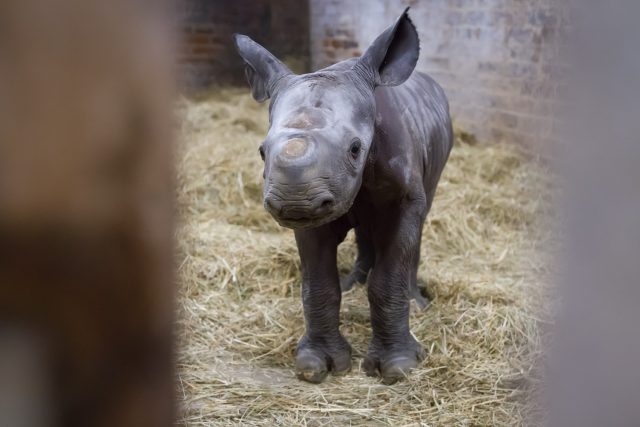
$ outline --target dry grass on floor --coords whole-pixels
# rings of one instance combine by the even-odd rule
[[[411,330],[429,351],[429,357],[407,381],[388,387],[364,375],[360,366],[370,335],[368,303],[362,286],[344,295],[341,313],[343,332],[354,348],[354,370],[342,378],[329,377],[321,386],[296,381],[292,368],[294,348],[304,329],[300,292],[299,262],[292,232],[279,227],[264,210],[261,203],[262,164],[257,149],[267,127],[266,105],[258,106],[244,90],[223,89],[200,101],[182,101],[178,107],[181,123],[178,175],[180,270],[180,322],[179,383],[182,400],[181,418],[184,425],[341,425],[518,426],[531,410],[525,394],[537,382],[532,362],[542,350],[541,313],[546,266],[535,250],[550,239],[550,233],[537,223],[549,210],[549,179],[546,170],[514,147],[497,145],[479,146],[456,142],[425,227],[419,276],[434,299],[431,308],[421,313],[412,306]],[[340,269],[345,273],[355,257],[352,233],[338,253]]]

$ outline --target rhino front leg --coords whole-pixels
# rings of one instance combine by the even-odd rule
[[[366,282],[369,272],[373,266],[375,257],[373,243],[369,237],[363,232],[361,228],[356,227],[355,231],[357,248],[357,258],[353,268],[350,273],[341,280],[341,287],[342,291],[347,291],[351,289],[356,282],[363,284]]]
[[[351,367],[351,347],[339,331],[339,314],[341,299],[341,292],[337,267],[337,247],[341,239],[333,226],[330,224],[316,229],[306,230],[296,230],[295,234],[301,261],[303,278],[302,295],[306,327],[306,332],[299,342],[296,353],[296,373],[299,379],[315,383],[322,382],[329,372],[338,375],[348,372]]]
[[[426,213],[426,204],[418,200],[404,201],[399,209],[387,213],[377,224],[374,240],[376,255],[376,262],[369,279],[368,290],[373,334],[368,353],[363,366],[368,375],[380,375],[385,383],[391,384],[403,378],[425,358],[424,350],[410,332],[409,323],[410,302],[415,284],[417,265],[416,258],[419,254],[420,232]]]

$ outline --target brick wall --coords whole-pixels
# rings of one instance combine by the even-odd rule
[[[273,53],[299,71],[306,71],[309,64],[309,19],[308,2],[303,0],[183,0],[179,3],[183,36],[180,48],[180,69],[181,87],[188,89],[199,89],[215,84],[243,84],[245,80],[241,61],[233,48],[232,34],[236,32],[246,34],[270,49]]]
[[[450,99],[452,114],[457,125],[473,133],[482,141],[506,140],[511,142],[549,144],[554,126],[554,99],[558,84],[552,65],[565,24],[556,3],[552,0],[310,0],[312,69],[316,69],[345,58],[360,54],[386,26],[390,25],[406,6],[411,6],[410,15],[418,29],[421,42],[421,52],[418,69],[432,75],[445,89]]]

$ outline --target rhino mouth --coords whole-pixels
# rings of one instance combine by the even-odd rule
[[[283,227],[288,228],[295,230],[300,230],[316,228],[330,221],[324,221],[322,218],[318,219],[308,219],[304,218],[298,219],[286,219],[276,218],[276,222]]]
[[[273,218],[283,227],[295,230],[303,230],[316,228],[331,222],[343,216],[348,210],[348,206],[335,206],[333,210],[323,215],[313,216],[292,215],[288,216],[279,215],[273,212],[270,212]]]
[[[325,224],[334,220],[329,217],[325,218],[295,218],[297,219],[287,218],[289,219],[275,217],[275,218],[279,225],[288,228],[295,230],[300,230],[316,228]]]

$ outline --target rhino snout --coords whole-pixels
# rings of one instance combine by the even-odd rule
[[[324,216],[330,213],[335,205],[335,199],[333,195],[327,191],[311,199],[305,200],[300,200],[292,201],[284,200],[270,193],[265,197],[265,206],[271,214],[283,219],[310,219]]]
[[[329,217],[333,214],[336,204],[335,196],[327,190],[315,193],[313,197],[290,199],[283,197],[276,191],[271,191],[266,194],[264,201],[265,209],[282,225],[292,228],[302,228],[322,221],[322,219]]]

